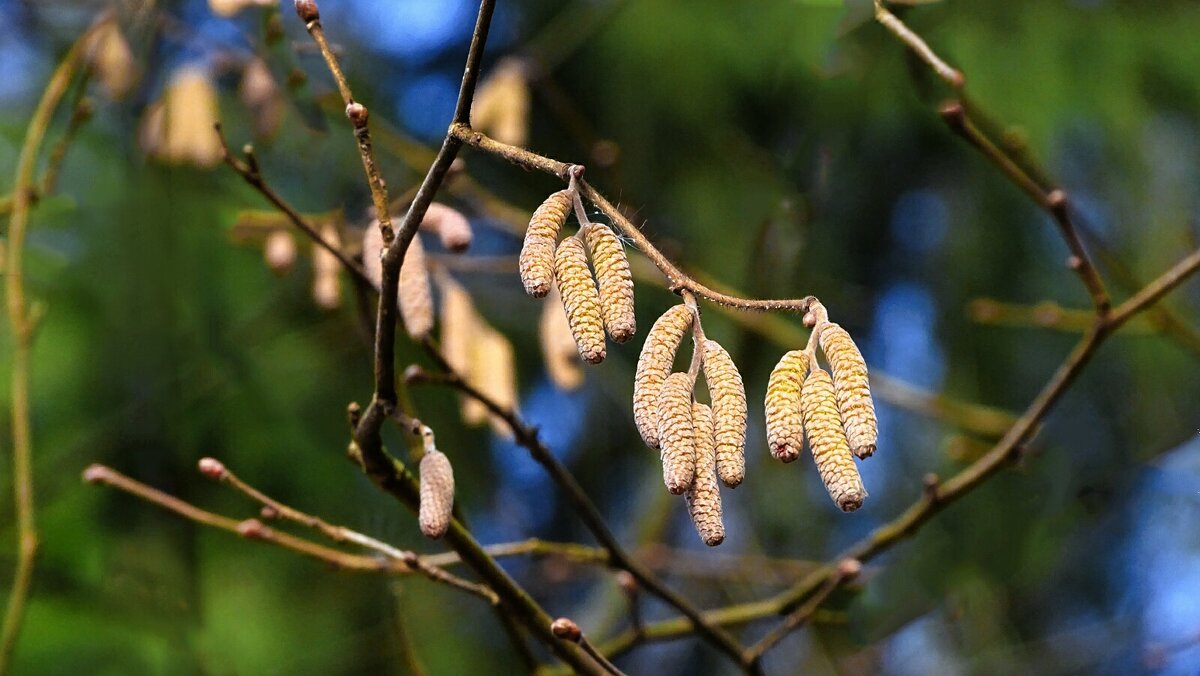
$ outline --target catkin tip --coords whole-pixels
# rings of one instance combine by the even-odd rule
[[[837,396],[832,379],[827,372],[819,368],[813,368],[804,383],[801,400],[805,426],[814,460],[822,480],[832,500],[845,512],[857,510],[868,496],[853,458],[837,405]]]

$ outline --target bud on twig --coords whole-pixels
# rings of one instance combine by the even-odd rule
[[[582,638],[582,632],[576,623],[567,618],[561,617],[552,622],[551,627],[552,633],[557,637],[577,644]]]
[[[206,477],[219,481],[223,480],[228,476],[228,471],[221,461],[210,457],[204,457],[198,463],[198,469]]]
[[[368,123],[369,113],[368,109],[360,103],[351,101],[346,107],[345,112],[352,124],[356,129],[360,129],[366,127]]]
[[[253,518],[242,521],[238,524],[237,529],[238,534],[243,537],[249,539],[264,539],[270,536],[271,530],[258,519]]]
[[[294,7],[300,19],[307,24],[314,22],[319,21],[319,12],[317,4],[314,0],[294,0]]]

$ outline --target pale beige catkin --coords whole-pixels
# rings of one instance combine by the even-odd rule
[[[704,371],[706,383],[711,396],[715,432],[718,474],[725,485],[732,488],[737,486],[744,480],[745,472],[744,450],[747,424],[747,401],[742,377],[728,352],[714,340],[709,339],[704,341]]]
[[[510,410],[516,408],[518,392],[513,344],[501,333],[480,319],[472,348],[471,384],[503,409]],[[511,436],[511,429],[501,417],[489,413],[486,407],[479,404],[494,433],[503,436]],[[473,409],[474,405],[464,404],[464,410]],[[469,402],[479,403],[474,398],[468,398]]]
[[[557,388],[564,390],[575,390],[583,384],[585,375],[577,356],[577,348],[559,294],[553,289],[543,305],[539,326],[539,338],[547,373]]]
[[[686,498],[691,518],[702,541],[709,546],[716,546],[722,543],[725,537],[720,492],[716,470],[716,455],[713,416],[709,406],[698,402],[693,404],[692,414],[695,443],[695,473],[693,482],[686,492]]]
[[[424,231],[436,235],[444,248],[455,253],[461,253],[468,249],[473,239],[473,232],[468,219],[461,212],[454,208],[440,203],[434,202],[429,205],[420,227]]]
[[[803,448],[803,418],[800,405],[802,385],[808,369],[808,355],[802,350],[793,350],[784,354],[770,374],[765,400],[766,431],[771,454],[778,460],[789,463],[797,459]]]
[[[667,377],[659,392],[657,401],[658,421],[658,437],[660,441],[664,483],[670,493],[677,495],[682,494],[692,485],[696,469],[695,440],[692,415],[692,398],[693,380],[687,373],[677,372]]]
[[[567,318],[581,358],[588,363],[595,364],[602,362],[606,354],[606,348],[603,323],[600,307],[600,299],[594,278],[588,264],[584,245],[577,237],[568,237],[559,244],[555,256],[555,276]]]
[[[427,537],[435,539],[441,538],[446,532],[452,516],[455,486],[453,472],[448,456],[435,449],[427,449],[419,464],[419,524],[421,532]]]
[[[837,324],[828,321],[819,328],[820,345],[829,362],[837,395],[838,405],[852,452],[859,458],[869,458],[876,449],[878,433],[876,416],[870,390],[866,362],[849,334]]]
[[[313,279],[312,292],[314,300],[319,307],[326,309],[335,309],[341,304],[340,260],[329,251],[322,246],[314,246],[312,250],[313,270]],[[319,233],[322,240],[328,243],[335,249],[339,249],[341,245],[340,234],[337,226],[333,223],[327,223],[321,226]]]
[[[693,323],[693,311],[685,305],[675,305],[657,319],[647,334],[636,368],[634,383],[633,410],[636,426],[645,443],[652,449],[659,448],[658,431],[657,400],[660,389],[671,369],[681,340]]]
[[[398,284],[397,303],[406,332],[412,337],[419,340],[429,336],[434,324],[434,310],[430,278],[424,250],[419,236],[414,236],[407,250],[401,267]],[[364,274],[377,290],[381,290],[382,280],[382,259],[383,241],[378,220],[374,220],[364,231],[362,249],[362,254]]]
[[[549,292],[554,279],[555,247],[560,230],[565,223],[572,208],[573,196],[569,190],[563,190],[552,194],[535,210],[528,225],[519,258],[519,271],[524,288],[529,295],[536,298],[544,297]]]
[[[844,512],[856,511],[862,504],[867,495],[849,446],[838,409],[833,381],[829,374],[819,367],[814,367],[804,382],[801,400],[805,426],[814,460],[822,480],[831,498]]]
[[[628,258],[621,242],[611,228],[602,224],[593,224],[584,231],[598,283],[603,319],[608,332],[615,342],[624,343],[632,338],[636,330],[634,299],[634,286]]]

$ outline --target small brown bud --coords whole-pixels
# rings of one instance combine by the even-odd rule
[[[633,405],[634,418],[639,432],[648,447],[655,449],[659,448],[657,402],[659,392],[672,367],[681,340],[693,322],[693,311],[685,305],[676,305],[665,312],[654,324],[648,333],[639,358],[635,375]]]
[[[602,362],[606,355],[606,349],[600,298],[592,272],[588,266],[584,245],[577,237],[569,237],[560,242],[555,255],[555,276],[569,323],[581,358],[588,363],[595,364]]]
[[[659,392],[657,405],[658,437],[661,447],[664,483],[670,493],[677,495],[685,493],[693,483],[696,470],[696,457],[692,405],[693,382],[688,373],[676,372],[667,377]]]
[[[793,350],[784,355],[770,374],[765,401],[766,427],[769,447],[772,456],[785,463],[790,463],[798,458],[803,448],[803,419],[800,407],[802,383],[807,373],[809,358],[803,350]]]
[[[455,485],[452,468],[448,457],[435,449],[428,449],[420,462],[419,469],[420,490],[419,523],[421,532],[427,537],[435,539],[441,538],[447,531],[452,515]]]
[[[862,564],[858,559],[849,558],[838,561],[837,568],[838,576],[844,581],[849,581],[854,579],[862,572]]]
[[[262,519],[271,520],[278,519],[280,515],[279,511],[274,507],[270,505],[263,505],[260,510],[260,516]]]
[[[634,285],[627,256],[621,242],[611,228],[602,224],[593,224],[584,231],[598,283],[603,319],[609,335],[618,343],[624,343],[632,338],[636,330],[634,299]]]
[[[536,298],[544,297],[549,292],[554,279],[555,246],[559,232],[565,223],[572,208],[573,196],[569,190],[563,190],[552,194],[535,210],[528,225],[519,259],[519,268],[523,286],[529,295]]]
[[[82,474],[83,481],[90,484],[96,484],[104,482],[110,474],[109,468],[99,464],[92,464],[87,467]]]
[[[300,19],[307,24],[319,20],[319,12],[317,4],[314,0],[294,0],[294,7]]]
[[[693,404],[693,424],[695,443],[695,475],[693,483],[687,490],[686,497],[690,515],[701,540],[708,546],[716,546],[724,542],[725,534],[722,513],[722,506],[716,468],[717,457],[715,444],[713,415],[709,406],[698,402]]]
[[[561,617],[551,622],[551,632],[558,638],[571,642],[578,643],[582,638],[582,632],[575,622],[565,617]]]
[[[369,117],[369,111],[363,104],[353,101],[347,105],[345,111],[348,118],[356,129],[361,129],[367,126]]]
[[[622,592],[629,596],[636,595],[638,588],[638,584],[636,579],[629,571],[621,570],[616,575],[616,581]]]
[[[703,345],[705,379],[711,396],[716,444],[717,470],[723,484],[731,488],[737,487],[744,479],[745,473],[744,451],[747,423],[747,404],[743,380],[728,352],[714,340],[706,340]]]
[[[198,468],[201,474],[211,479],[220,481],[226,478],[228,471],[221,461],[210,457],[204,457],[198,463]]]
[[[805,381],[801,395],[801,404],[810,448],[819,473],[832,499],[843,511],[850,512],[858,509],[867,495],[852,455],[837,407],[837,397],[832,379],[826,371],[818,367],[812,369]]]
[[[243,521],[238,524],[237,529],[238,534],[243,537],[249,539],[264,539],[270,537],[272,531],[259,520],[254,518],[250,518]]]
[[[837,394],[837,402],[852,451],[860,460],[869,457],[875,452],[878,434],[877,421],[869,385],[866,363],[850,335],[841,326],[828,321],[818,329],[821,348],[829,362]]]

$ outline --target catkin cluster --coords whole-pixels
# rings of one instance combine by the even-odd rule
[[[676,305],[663,314],[653,325],[648,333],[637,364],[634,382],[633,411],[635,423],[645,443],[651,448],[659,448],[657,403],[659,391],[671,370],[681,340],[692,325],[694,314],[687,305]]]
[[[606,357],[605,331],[617,342],[629,341],[636,329],[632,277],[627,256],[618,237],[607,225],[582,222],[578,235],[558,241],[558,236],[570,213],[577,197],[573,188],[551,194],[534,213],[528,226],[519,259],[519,270],[524,288],[529,295],[538,298],[546,297],[555,285],[579,356],[586,362],[597,365]],[[556,326],[543,319],[543,345],[554,381],[572,383],[575,378],[565,373],[548,347]]]
[[[791,462],[799,456],[805,434],[821,479],[834,502],[846,512],[860,508],[867,495],[853,457],[865,459],[874,452],[877,440],[877,424],[870,392],[865,361],[849,334],[840,326],[827,320],[822,306],[816,316],[816,324],[808,350],[794,350],[784,355],[771,373],[765,400],[767,435],[772,456],[784,462]],[[825,371],[815,362],[815,348],[818,343],[833,373]]]

